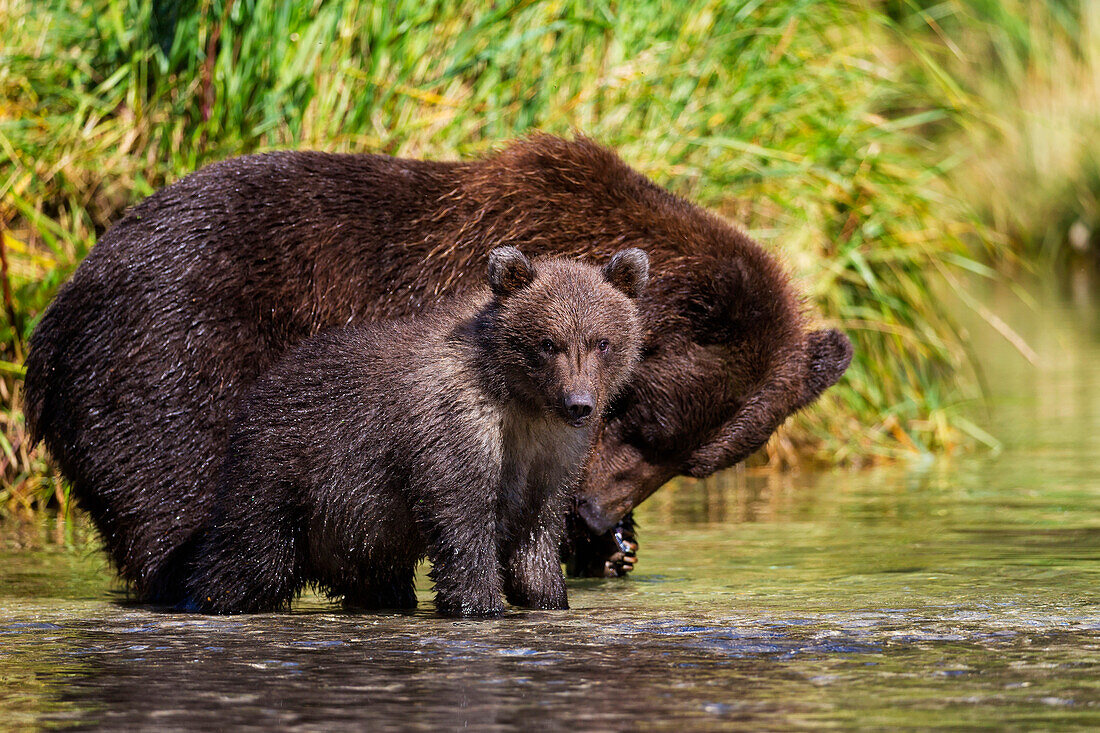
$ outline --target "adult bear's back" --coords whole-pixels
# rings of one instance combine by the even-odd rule
[[[394,270],[399,263],[424,254],[409,228],[424,203],[438,199],[440,182],[454,166],[373,156],[343,156],[314,153],[274,153],[235,159],[210,166],[158,192],[136,206],[103,237],[50,305],[33,335],[26,365],[25,410],[33,435],[44,438],[83,507],[90,512],[120,572],[142,597],[158,597],[173,578],[159,578],[170,556],[205,518],[206,482],[223,454],[230,412],[237,397],[287,347],[325,327],[378,314],[376,305],[400,296],[419,298]],[[376,253],[382,240],[409,250],[387,262]],[[406,313],[411,305],[404,301],[393,310]]]

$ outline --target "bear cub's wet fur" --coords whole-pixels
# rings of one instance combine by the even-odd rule
[[[502,596],[514,605],[545,609],[568,608],[558,551],[568,502],[580,477],[602,410],[627,380],[640,351],[641,333],[635,301],[648,278],[648,257],[639,249],[622,250],[603,269],[564,259],[528,260],[517,248],[504,246],[489,253],[489,289],[422,317],[324,333],[289,351],[251,390],[237,417],[218,487],[214,519],[191,545],[184,607],[214,613],[255,612],[286,608],[305,586],[314,586],[354,608],[406,608],[415,606],[414,567],[425,555],[431,560],[437,610],[448,615],[495,615],[503,612]]]

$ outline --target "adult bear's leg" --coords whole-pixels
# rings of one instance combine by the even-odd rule
[[[575,514],[569,516],[567,534],[562,550],[569,577],[622,577],[632,571],[637,558],[638,544],[633,516],[631,511],[608,532],[599,535],[592,533],[584,521]]]

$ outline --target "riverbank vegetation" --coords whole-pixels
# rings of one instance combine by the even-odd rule
[[[951,178],[961,198],[972,204],[989,229],[1009,239],[1012,248],[1031,260],[1049,264],[1085,256],[1094,260],[1100,247],[1100,150],[1095,141],[1100,138],[1100,4],[1075,0],[1054,0],[1038,3],[1021,0],[950,0],[933,4],[925,12],[904,14],[901,22],[908,32],[919,32],[934,22],[941,41],[930,48],[943,68],[973,100],[979,121],[950,142],[968,147],[972,153]]]
[[[975,305],[962,284],[964,277],[995,277],[999,263],[1027,264],[1036,252],[1061,246],[1045,239],[1044,216],[1053,200],[1065,207],[1066,233],[1083,211],[1096,215],[1095,149],[1058,154],[1081,168],[1070,176],[1017,149],[1052,144],[1042,129],[1029,130],[1055,94],[1081,118],[1090,117],[1089,101],[1065,94],[1092,74],[1091,121],[1095,125],[1096,79],[1095,14],[1067,1],[1044,11],[1015,0],[868,3],[741,0],[619,3],[585,0],[332,2],[256,0],[50,0],[0,0],[0,188],[5,326],[0,334],[0,505],[26,513],[65,499],[65,491],[40,448],[29,446],[19,406],[21,365],[30,331],[60,285],[125,207],[204,164],[234,155],[282,147],[448,158],[478,155],[531,130],[589,134],[660,183],[733,219],[790,264],[820,321],[843,328],[854,340],[857,356],[844,381],[770,443],[767,458],[774,466],[807,460],[860,464],[901,454],[997,443],[973,418],[981,378],[944,297]],[[1009,339],[1015,334],[992,313],[981,314]],[[1041,180],[1045,199],[1019,198]],[[1067,53],[1074,77],[1057,72]]]

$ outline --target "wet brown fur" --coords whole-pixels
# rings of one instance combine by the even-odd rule
[[[143,598],[177,582],[173,557],[209,512],[213,472],[226,450],[230,414],[253,382],[291,346],[326,328],[410,315],[481,285],[481,261],[493,247],[514,243],[528,252],[599,260],[624,247],[639,246],[650,254],[654,285],[640,301],[645,333],[643,359],[632,382],[612,406],[576,508],[591,532],[603,532],[639,502],[676,474],[702,476],[738,462],[758,447],[791,412],[807,405],[842,374],[851,356],[850,343],[837,331],[806,332],[798,297],[776,261],[744,234],[716,217],[655,185],[595,142],[537,135],[480,161],[450,163],[306,152],[283,152],[232,159],[207,167],[148,197],[106,233],[44,315],[32,339],[26,378],[26,415],[36,435],[44,438],[79,500],[92,516],[118,569]]]

